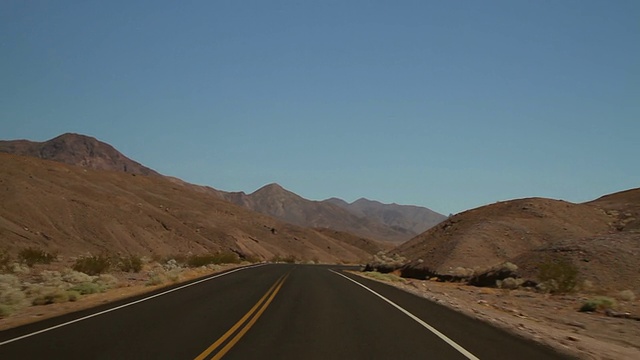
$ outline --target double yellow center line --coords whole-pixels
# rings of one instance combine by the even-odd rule
[[[280,277],[263,296],[243,317],[222,336],[198,356],[194,360],[202,360],[206,358],[226,341],[230,337],[234,334],[236,335],[210,359],[215,360],[221,359],[246,333],[254,325],[258,319],[273,300],[279,291],[289,275],[289,273]]]

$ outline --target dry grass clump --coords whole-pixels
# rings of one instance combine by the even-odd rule
[[[403,278],[395,274],[391,273],[381,273],[376,271],[372,271],[370,272],[366,272],[364,273],[367,277],[382,281],[395,282],[405,282],[407,281]]]

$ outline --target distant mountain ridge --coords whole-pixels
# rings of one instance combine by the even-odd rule
[[[343,200],[335,198],[332,198],[324,201],[343,207],[359,217],[367,217],[375,220],[392,228],[398,228],[412,231],[417,235],[445,220],[447,217],[427,208],[411,205],[385,204],[377,201],[361,198],[350,204]]]
[[[33,157],[99,170],[117,171],[139,175],[148,175],[159,176],[160,174],[127,157],[108,144],[88,136],[71,133],[67,133],[44,142],[37,142],[25,140],[18,140],[0,141],[0,152]]]
[[[340,233],[323,233],[289,224],[220,199],[213,191],[163,176],[132,176],[121,171],[99,171],[37,158],[0,153],[0,248],[15,253],[27,247],[36,247],[65,256],[77,256],[83,254],[117,253],[159,257],[220,252],[235,252],[239,257],[267,260],[292,256],[301,261],[359,263],[386,245]]]
[[[335,198],[323,201],[314,201],[306,199],[276,184],[269,184],[248,195],[243,192],[227,192],[209,188],[196,190],[213,194],[234,204],[297,226],[320,229],[330,229],[351,234],[370,239],[396,243],[404,242],[445,219],[445,216],[421,207],[382,203],[365,199],[361,199],[351,204]],[[0,152],[49,160],[91,169],[121,172],[138,175],[163,176],[158,173],[123,155],[110,145],[88,136],[71,133],[66,133],[48,141],[38,142],[23,140],[0,141]],[[177,183],[181,183],[176,179],[166,178]]]
[[[375,201],[361,199],[351,204],[340,199],[334,198],[322,201],[314,201],[306,199],[274,183],[265,186],[248,195],[243,192],[236,192],[230,193],[220,192],[220,196],[231,202],[274,217],[280,220],[300,226],[316,228],[328,228],[346,232],[373,239],[394,242],[404,242],[423,231],[435,225],[447,217],[425,208],[392,204],[385,204]]]

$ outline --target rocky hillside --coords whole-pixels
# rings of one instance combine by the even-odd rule
[[[158,173],[126,157],[110,145],[88,136],[68,133],[44,142],[35,142],[24,140],[0,141],[0,152],[33,157],[47,160],[51,160],[92,169],[118,171],[140,175],[159,175]]]
[[[327,234],[291,225],[222,200],[209,188],[199,187],[161,176],[137,176],[121,172],[88,169],[40,159],[0,153],[0,248],[6,248],[12,251],[33,246],[66,255],[107,252],[130,253],[147,256],[232,251],[244,257],[270,259],[276,256],[294,256],[299,259],[332,262],[359,262],[381,247],[367,240],[360,242],[346,242]]]
[[[633,289],[640,292],[640,280],[637,276],[637,271],[640,267],[640,241],[637,220],[640,216],[640,189],[635,189],[602,197],[592,202],[580,204],[541,198],[520,199],[492,204],[458,214],[393,250],[407,259],[406,273],[422,276],[458,276],[480,271],[507,261],[517,264],[519,275],[532,279],[536,277],[541,263],[567,261],[579,269],[581,279],[589,281],[600,289]]]
[[[269,184],[251,194],[246,194],[242,192],[230,193],[221,192],[220,196],[229,201],[261,213],[275,217],[283,221],[305,227],[320,228],[327,228],[351,233],[363,237],[379,240],[400,243],[409,239],[417,234],[416,229],[426,229],[438,222],[443,216],[424,208],[395,205],[386,205],[365,200],[350,204],[338,199],[319,201],[308,200],[275,184]]]

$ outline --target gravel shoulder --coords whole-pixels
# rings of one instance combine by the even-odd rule
[[[455,283],[449,283],[426,280],[404,279],[392,276],[376,278],[366,273],[353,272],[355,274],[379,281],[433,301],[521,336],[552,347],[561,352],[580,359],[601,359],[605,360],[640,359],[640,321],[632,319],[610,317],[600,312],[587,313],[578,311],[582,304],[594,295],[588,294],[552,295],[523,290],[508,290],[476,287]],[[616,311],[640,315],[640,302],[635,300],[626,302],[618,301]]]

